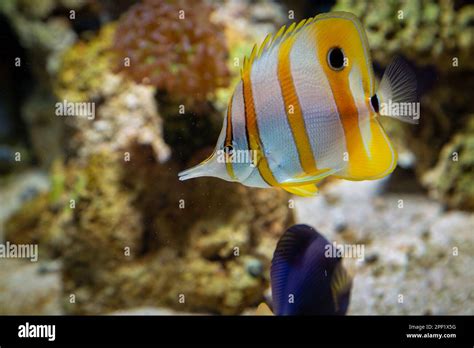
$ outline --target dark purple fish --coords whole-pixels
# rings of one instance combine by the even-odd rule
[[[271,267],[271,280],[273,303],[273,314],[278,315],[345,315],[349,304],[352,281],[342,265],[342,258],[325,256],[330,254],[335,256],[334,248],[332,253],[326,253],[329,248],[335,247],[312,227],[300,224],[288,228],[279,241],[274,254]]]

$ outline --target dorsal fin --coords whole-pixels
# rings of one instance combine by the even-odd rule
[[[290,37],[290,36],[295,35],[307,25],[314,22],[315,18],[310,18],[308,19],[303,19],[297,25],[294,21],[288,28],[285,24],[279,29],[277,33],[273,35],[267,35],[263,41],[259,46],[255,44],[249,57],[245,56],[243,66],[241,70],[241,77],[245,73],[251,68],[254,61],[260,60],[262,56],[271,51],[271,49],[277,46],[282,42]]]
[[[260,58],[260,57],[265,49],[265,48],[270,41],[272,37],[271,34],[268,34],[265,38],[261,45],[260,46],[258,52],[258,58]]]
[[[281,37],[282,37],[286,29],[286,25],[283,25],[277,32],[273,37],[271,44],[271,46]]]
[[[295,31],[297,31],[304,25],[305,25],[306,22],[312,20],[312,18],[308,18],[310,19],[304,19],[299,22],[295,29]]]
[[[248,59],[246,55],[244,58],[243,67],[241,71],[241,76],[248,71],[249,71],[253,63],[258,50],[257,48],[257,44],[254,45],[249,58]]]
[[[292,31],[294,30],[296,26],[296,22],[293,22],[284,33],[282,36],[282,40],[290,35],[291,35]]]

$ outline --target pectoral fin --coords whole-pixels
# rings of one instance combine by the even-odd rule
[[[420,118],[419,109],[415,109],[418,101],[418,97],[416,75],[407,63],[400,57],[396,57],[387,68],[382,78],[377,95],[381,107],[379,113],[381,115],[395,118],[404,122],[417,124]],[[410,105],[412,109],[407,109],[412,112],[406,114],[394,112],[388,107],[383,107],[391,104],[399,106],[400,105]]]

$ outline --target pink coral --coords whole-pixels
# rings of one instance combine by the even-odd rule
[[[190,98],[196,100],[204,100],[218,88],[228,86],[230,74],[226,65],[227,49],[222,27],[212,22],[210,17],[214,7],[203,1],[194,1],[178,0],[174,1],[160,0],[145,0],[130,8],[120,19],[115,36],[114,48],[120,59],[116,67],[116,71],[121,71],[134,80],[140,83],[151,84],[173,96],[180,98]]]

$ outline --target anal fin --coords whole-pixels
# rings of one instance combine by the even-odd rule
[[[296,186],[282,186],[283,189],[293,194],[306,197],[311,197],[316,195],[318,191],[318,189],[314,183],[312,184],[308,184]]]
[[[304,173],[286,180],[281,183],[282,187],[297,186],[318,182],[327,177],[334,174],[340,170],[338,169],[333,169],[328,168],[322,169],[317,171],[313,173]]]

